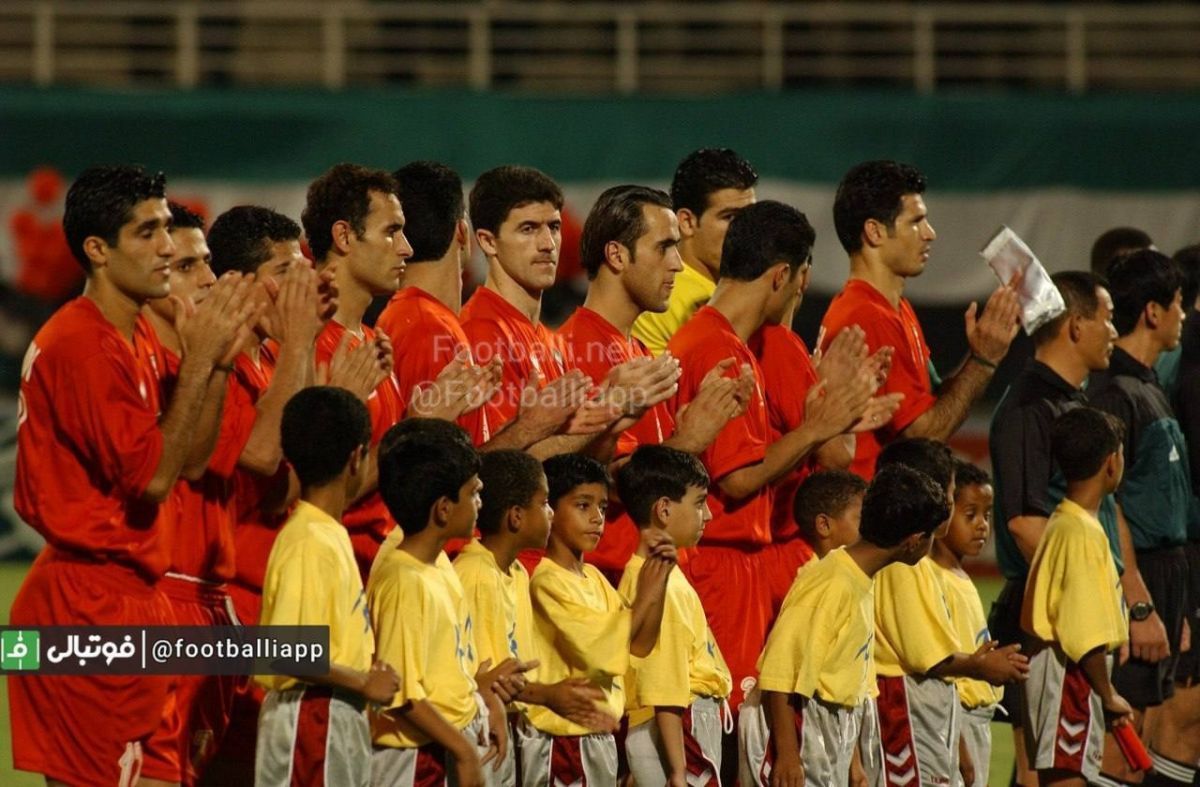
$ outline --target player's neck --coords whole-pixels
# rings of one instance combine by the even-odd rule
[[[869,578],[873,578],[880,570],[896,560],[894,551],[879,547],[867,541],[861,539],[855,543],[844,548],[847,554]]]
[[[678,247],[680,255],[685,265],[706,279],[713,282],[717,282],[718,278],[716,274],[707,267],[694,253],[691,240],[682,240]]]
[[[452,244],[450,252],[441,260],[416,263],[407,262],[404,283],[404,288],[413,287],[419,289],[435,298],[455,314],[461,310],[462,286],[457,254],[457,246]]]
[[[589,287],[584,306],[603,317],[625,337],[629,337],[633,324],[642,311],[625,290],[616,276],[609,276],[602,272]]]
[[[1153,367],[1164,348],[1152,331],[1136,328],[1130,333],[1115,340],[1115,346],[1119,347],[1144,366]]]
[[[760,296],[760,281],[743,282],[726,279],[719,282],[715,291],[708,304],[724,316],[730,323],[739,339],[744,343],[764,324],[765,299]]]
[[[964,573],[961,560],[945,543],[943,539],[935,539],[930,554],[932,560],[941,567],[956,573]]]
[[[484,286],[500,295],[504,300],[528,318],[535,326],[540,320],[540,315],[542,291],[531,292],[506,274],[498,262],[494,262],[489,265],[489,273]]]
[[[571,549],[560,540],[551,535],[546,552],[546,557],[559,566],[580,576],[584,575],[582,553]]]
[[[180,340],[173,323],[163,317],[147,305],[142,310],[153,328],[160,343],[177,356],[182,356],[182,349]]]
[[[136,321],[141,309],[142,303],[130,297],[103,278],[102,274],[94,272],[87,278],[83,295],[92,301],[104,317],[127,339],[132,341]]]
[[[339,261],[335,276],[338,289],[338,307],[333,319],[348,330],[357,333],[361,333],[362,319],[374,296],[363,284],[352,277],[348,261],[344,259]]]
[[[1069,343],[1070,339],[1064,336],[1057,338],[1049,344],[1035,350],[1035,359],[1048,367],[1056,374],[1076,389],[1081,388],[1090,371],[1086,363]]]
[[[1068,482],[1065,497],[1082,508],[1097,519],[1100,506],[1107,493],[1103,485],[1103,479],[1098,476],[1077,482]]]
[[[340,522],[344,513],[347,499],[345,480],[344,476],[340,476],[335,482],[321,486],[305,487],[301,490],[300,499],[324,512],[334,519]]]
[[[481,543],[493,556],[500,571],[506,574],[521,551],[519,544],[505,534],[485,534],[481,539]]]
[[[423,563],[434,564],[438,556],[443,550],[449,539],[445,537],[443,528],[439,528],[433,523],[429,523],[424,530],[414,534],[406,534],[399,548]]]
[[[882,294],[894,308],[898,309],[904,292],[905,278],[894,273],[881,262],[869,255],[860,252],[853,254],[850,258],[850,279],[857,279],[866,282]]]

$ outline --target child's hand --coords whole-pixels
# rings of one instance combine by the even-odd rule
[[[1029,672],[1028,659],[1019,653],[1021,645],[1015,644],[999,647],[997,641],[989,641],[982,644],[972,657],[978,661],[980,678],[996,686],[1011,682],[1025,680]]]
[[[849,787],[868,787],[869,782],[863,765],[859,748],[856,744],[853,754],[849,770]]]
[[[493,669],[489,669],[492,660],[486,658],[479,666],[476,676],[476,681],[481,692],[485,697],[490,693],[495,694],[504,704],[513,701],[525,687],[527,682],[523,674],[539,665],[538,661],[521,662],[513,658],[509,658]]]
[[[548,707],[562,717],[596,732],[614,732],[620,724],[617,719],[599,709],[597,703],[604,701],[604,692],[585,678],[569,678],[551,686]]]
[[[672,773],[668,778],[667,783],[667,787],[688,787],[688,781],[687,783],[686,773]]]
[[[463,756],[455,755],[454,758],[459,787],[484,787],[485,783],[482,771],[482,763],[472,747],[465,747],[470,750],[464,752]]]
[[[677,551],[671,537],[662,529],[645,529],[643,533],[643,538],[649,550],[651,560],[656,558],[674,565],[677,561]]]
[[[671,570],[674,566],[673,553],[671,561],[655,557],[653,552],[651,558],[645,561],[639,573],[638,582],[638,595],[642,593],[644,587],[647,592],[656,593],[665,588]]]
[[[804,787],[805,781],[805,774],[802,761],[799,757],[783,757],[777,759],[772,768],[770,775],[770,787]]]
[[[972,787],[976,779],[975,765],[970,755],[965,738],[960,737],[959,746],[959,771],[963,781],[964,787]]]
[[[500,703],[497,697],[493,695],[484,697],[488,708],[487,751],[480,760],[480,766],[491,762],[493,772],[498,772],[503,767],[507,752],[508,720],[504,707]]]
[[[1104,715],[1109,729],[1133,722],[1133,709],[1123,697],[1114,690],[1106,697],[1102,697],[1102,706]]]
[[[385,662],[376,660],[372,665],[363,682],[362,694],[368,701],[383,705],[389,704],[400,687],[400,678],[392,667]]]

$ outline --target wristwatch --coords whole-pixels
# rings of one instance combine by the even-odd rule
[[[1148,602],[1137,602],[1130,606],[1129,612],[1131,620],[1138,622],[1146,620],[1155,612],[1155,608],[1153,604]]]

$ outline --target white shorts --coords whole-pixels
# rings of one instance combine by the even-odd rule
[[[906,675],[898,677],[878,677],[879,695],[876,699],[876,716],[879,733],[875,741],[879,754],[863,758],[870,784],[882,784],[886,787],[951,787],[962,780],[958,772],[961,707],[954,684],[935,678],[920,678]]]
[[[847,787],[854,749],[858,741],[863,712],[862,706],[850,707],[831,704],[818,699],[809,699],[800,713],[794,714],[805,774],[805,784],[814,787]],[[744,787],[751,785],[769,787],[774,754],[769,725],[759,690],[754,689],[742,705],[739,721],[739,782]]]
[[[618,759],[615,738],[611,733],[599,733],[581,736],[550,736],[533,727],[525,718],[516,725],[517,753],[523,787],[569,787],[585,784],[589,787],[614,787],[617,783]]]
[[[255,768],[255,787],[286,787],[310,778],[313,783],[365,787],[370,782],[371,760],[371,737],[363,697],[325,686],[306,685],[285,691],[268,691],[264,699],[259,716]]]
[[[972,709],[962,708],[961,734],[974,766],[975,776],[974,785],[964,785],[964,787],[987,787],[992,744],[990,726],[997,706],[991,705]],[[958,783],[962,784],[961,777]]]
[[[692,787],[720,786],[722,743],[722,702],[706,697],[696,699],[682,716],[688,784]],[[626,737],[625,746],[630,769],[638,787],[660,787],[665,784],[669,775],[666,756],[662,752],[661,734],[654,719],[629,729]]]
[[[375,747],[371,757],[371,787],[412,787],[416,784],[442,784],[454,787],[458,784],[458,775],[453,756],[438,744],[431,743],[419,747],[401,748]],[[488,746],[488,717],[485,709],[460,731],[474,746],[479,757],[486,753]],[[504,772],[493,770],[494,762],[489,762],[482,767],[484,784],[488,787],[511,787],[515,782],[515,777],[510,774],[511,782],[500,781]]]
[[[1071,661],[1056,647],[1045,647],[1030,658],[1030,673],[1024,687],[1026,735],[1033,767],[1038,770],[1055,769],[1081,774],[1088,781],[1094,781],[1100,772],[1105,730],[1101,699],[1092,689],[1080,665]],[[1112,660],[1110,655],[1106,661],[1111,675]]]

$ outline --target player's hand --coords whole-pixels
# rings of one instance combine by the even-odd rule
[[[376,348],[372,343],[363,343],[351,349],[350,342],[352,336],[348,333],[344,333],[329,362],[318,366],[316,377],[319,384],[339,387],[348,390],[365,403],[375,388],[385,380],[387,376],[379,365]]]
[[[409,417],[435,418],[449,421],[453,421],[463,414],[476,408],[485,400],[481,395],[491,386],[492,367],[480,367],[471,363],[469,351],[463,348],[453,360],[444,367],[433,382],[414,391],[407,410]]]
[[[865,333],[858,325],[851,325],[840,331],[833,339],[826,350],[816,359],[814,366],[820,379],[833,386],[844,384],[856,376],[868,359],[868,350]]]
[[[772,767],[769,780],[771,787],[804,787],[805,781],[805,774],[803,764],[799,756],[795,755],[778,756]]]
[[[972,657],[977,662],[979,676],[985,681],[998,686],[1011,682],[1025,680],[1029,672],[1028,659],[1020,653],[1020,644],[1012,644],[1002,647],[994,640],[983,643]]]
[[[852,378],[834,387],[824,381],[819,381],[811,387],[806,397],[804,424],[815,431],[820,443],[847,431],[862,418],[875,390],[875,380],[865,366],[861,366]]]
[[[595,732],[613,732],[619,727],[619,721],[609,714],[601,710],[599,705],[605,698],[604,692],[585,678],[570,678],[549,686],[548,706],[558,715]]]
[[[672,773],[669,775],[666,783],[667,787],[688,787],[686,773],[680,772],[678,773]]]
[[[318,273],[307,263],[292,265],[275,283],[277,292],[273,300],[274,314],[271,322],[277,338],[281,344],[290,344],[311,349],[321,329],[321,324],[318,313],[319,291]],[[263,282],[272,281],[269,277]]]
[[[322,323],[327,322],[335,316],[339,303],[339,292],[336,282],[337,261],[326,263],[318,275],[318,317]]]
[[[867,360],[869,370],[875,377],[877,386],[876,391],[881,387],[886,384],[890,371],[895,352],[893,346],[882,346]]]
[[[889,423],[905,397],[904,393],[895,393],[871,397],[861,417],[854,423],[849,431],[853,433],[860,433],[881,428]]]
[[[361,693],[368,701],[382,705],[389,704],[400,687],[400,678],[390,664],[382,661],[376,660],[366,674]]]
[[[680,363],[667,351],[655,358],[635,358],[613,367],[606,376],[602,388],[601,399],[620,408],[623,416],[631,421],[627,426],[632,426],[647,410],[673,396],[678,390],[678,381],[681,375]]]
[[[392,374],[394,367],[394,348],[389,336],[381,329],[377,329],[373,340],[373,344],[376,352],[378,361],[386,376]]]
[[[1131,653],[1134,658],[1150,663],[1155,663],[1161,661],[1170,655],[1170,648],[1166,630],[1164,624],[1156,611],[1143,621],[1130,621],[1130,639]]]
[[[746,412],[752,399],[757,395],[758,391],[757,379],[750,364],[745,363],[740,365],[739,373],[737,377],[738,387],[735,395],[740,403],[740,411],[736,413],[734,417],[738,417]]]
[[[621,417],[621,410],[619,406],[596,400],[587,400],[577,408],[568,421],[564,430],[566,435],[589,435],[598,434],[612,428]]]
[[[727,358],[714,365],[702,380],[694,398],[677,411],[673,444],[679,449],[696,455],[707,448],[731,419],[745,409],[737,397],[739,381],[727,375],[735,363],[733,358]]]
[[[490,762],[493,772],[499,772],[503,767],[507,753],[508,735],[508,721],[506,711],[496,695],[485,695],[485,702],[488,708],[487,750],[480,760],[481,766]]]
[[[253,292],[255,277],[230,272],[221,276],[211,289],[207,297],[199,304],[169,295],[175,308],[175,325],[184,357],[190,354],[204,362],[217,366],[229,366],[244,346],[249,346],[255,339],[253,330],[263,310]]]
[[[514,658],[509,658],[490,670],[491,660],[486,658],[477,669],[476,681],[482,694],[493,693],[504,703],[513,702],[525,688],[527,683],[524,673],[537,667],[540,662],[536,660],[522,662]]]
[[[657,559],[673,565],[677,562],[677,550],[671,537],[664,529],[647,529],[642,531],[642,539],[647,546],[651,559]]]
[[[977,317],[977,304],[973,302],[965,312],[965,320],[967,340],[972,353],[993,364],[998,364],[1002,361],[1018,331],[1021,309],[1014,282],[1009,285],[997,288],[990,297],[981,316]]]
[[[476,753],[472,744],[471,746],[464,747],[462,754],[457,753],[453,754],[454,765],[458,780],[459,787],[484,787],[485,783],[482,770],[482,763],[480,758]]]
[[[1134,718],[1132,708],[1126,700],[1114,690],[1107,696],[1101,698],[1103,711],[1106,723],[1109,729],[1126,724],[1132,723]]]
[[[542,387],[540,373],[534,369],[520,395],[520,406],[517,419],[530,433],[530,444],[538,442],[557,433],[565,427],[575,413],[586,400],[593,387],[591,379],[581,370],[573,369]]]

